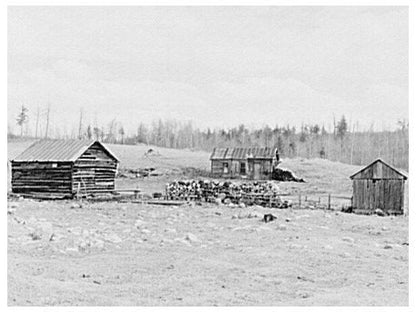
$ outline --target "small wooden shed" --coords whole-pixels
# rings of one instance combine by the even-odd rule
[[[353,181],[353,194],[352,207],[356,213],[373,214],[377,208],[388,214],[403,214],[404,210],[404,204],[405,182],[407,180],[407,176],[381,159],[378,159],[373,162],[350,177]]]
[[[271,179],[273,169],[278,163],[278,158],[277,149],[268,147],[244,148],[241,147],[237,148],[214,148],[214,149],[210,157],[211,165],[211,172],[214,177],[229,178],[236,178],[262,180],[266,180]]]
[[[12,173],[12,177],[11,181],[13,193],[24,194],[48,193],[63,197],[71,197],[78,193],[88,195],[96,193],[109,192],[113,191],[115,187],[115,178],[119,161],[117,157],[98,141],[90,140],[40,140],[30,146],[18,156],[11,161]]]

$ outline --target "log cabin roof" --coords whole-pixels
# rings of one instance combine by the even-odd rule
[[[379,158],[374,161],[354,174],[350,176],[350,179],[402,179],[407,180],[407,174],[400,170],[393,167],[380,158]]]
[[[273,159],[276,154],[276,149],[268,147],[261,147],[245,148],[239,147],[237,148],[214,148],[210,158],[212,160],[219,160],[230,159],[241,160],[250,158],[251,159]]]
[[[100,145],[102,149],[106,151],[112,158],[118,162],[120,161],[112,152],[99,141],[91,140],[48,140],[40,140],[35,142],[14,159],[11,161],[16,162],[74,162],[89,148],[96,143]]]

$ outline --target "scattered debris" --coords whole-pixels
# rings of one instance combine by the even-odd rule
[[[382,210],[378,208],[373,212],[378,216],[386,216],[386,213]]]
[[[40,233],[36,231],[29,233],[29,235],[32,239],[33,240],[41,240],[42,237]]]
[[[72,203],[70,207],[72,209],[78,209],[82,208],[82,204],[78,203]]]
[[[266,223],[273,221],[276,219],[277,219],[277,217],[271,214],[264,214],[263,221]]]
[[[344,206],[341,208],[341,212],[348,213],[353,213],[354,211],[353,207],[349,206],[345,207]]]
[[[184,238],[187,240],[191,242],[200,242],[200,241],[195,235],[191,233],[187,233],[186,237]]]
[[[158,199],[163,198],[163,194],[159,192],[156,192],[152,194],[154,199]]]
[[[343,237],[342,240],[349,243],[354,243],[355,241],[353,238],[349,237]]]
[[[301,276],[297,276],[297,279],[302,281],[309,282],[316,282],[314,280]]]

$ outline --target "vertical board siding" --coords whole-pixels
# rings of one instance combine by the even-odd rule
[[[404,200],[405,183],[406,177],[386,164],[382,161],[378,160],[351,177],[353,181],[353,207],[358,211],[366,213],[373,213],[376,209],[380,209],[388,213],[399,214],[403,214],[405,205]]]
[[[254,172],[254,165],[260,166],[259,173],[259,180],[267,180],[271,178],[273,169],[273,160],[269,159],[260,160],[258,159],[238,160],[221,159],[211,160],[211,173],[213,177],[222,178],[242,178],[255,179]],[[223,163],[228,163],[228,167],[229,169],[227,175],[223,170]],[[244,162],[246,171],[244,175],[241,172],[241,163]]]

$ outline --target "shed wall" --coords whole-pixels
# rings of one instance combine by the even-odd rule
[[[404,188],[405,184],[404,180],[398,179],[355,179],[353,182],[353,206],[357,212],[372,213],[378,208],[386,212],[394,214],[402,214],[404,207]]]
[[[273,161],[268,159],[266,160],[253,159],[245,160],[228,160],[230,159],[219,160],[211,160],[211,172],[214,177],[220,178],[240,178],[257,179],[266,180],[271,178],[272,170],[273,169],[272,165]],[[246,172],[243,175],[241,172],[241,163],[245,163]],[[223,164],[228,163],[228,173],[224,173]]]

